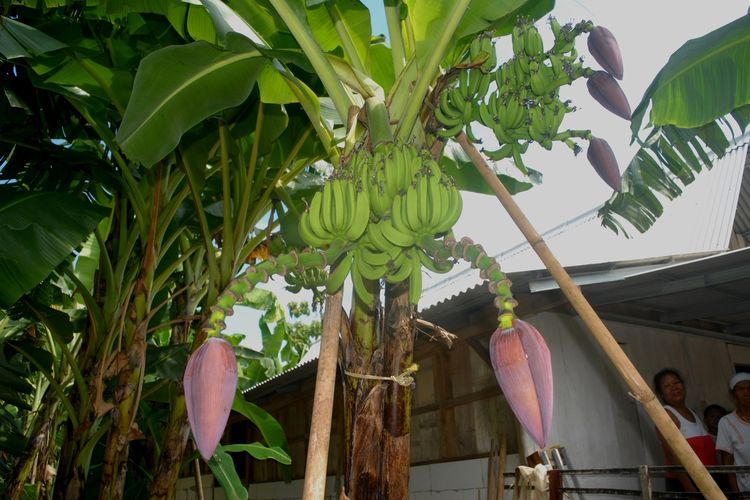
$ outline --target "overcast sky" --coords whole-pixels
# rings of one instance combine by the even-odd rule
[[[647,86],[672,53],[688,40],[701,36],[746,14],[748,10],[748,2],[744,0],[719,0],[712,2],[700,2],[693,0],[558,0],[553,13],[562,23],[587,19],[610,29],[618,40],[624,63],[624,76],[621,85],[634,110]],[[586,160],[584,153],[575,158],[566,146],[556,146],[551,152],[530,147],[527,164],[543,173],[544,183],[514,198],[540,233],[598,206],[609,198],[611,191],[599,178]],[[630,146],[630,124],[605,110],[587,94],[584,80],[571,86],[561,90],[561,98],[572,100],[579,110],[566,117],[562,127],[588,129],[610,143],[623,171],[636,150]],[[480,195],[464,194],[464,213],[455,228],[456,235],[466,235],[483,244],[489,253],[500,253],[523,239],[494,197]],[[247,333],[250,347],[261,347],[257,335],[257,312],[242,307],[228,321],[227,333]],[[646,252],[658,256],[667,251],[674,252],[675,238],[650,238]],[[283,300],[309,300],[308,296],[292,296],[283,290],[283,280],[278,280],[273,288]],[[578,50],[587,64],[598,70],[596,63],[586,50],[585,36],[580,36]],[[384,23],[378,7],[372,8],[374,33],[385,32]],[[511,53],[508,40],[498,44],[500,62],[509,58]],[[581,242],[581,249],[592,252],[591,261],[604,260],[587,242]],[[496,165],[501,170],[517,176],[511,163]],[[552,38],[548,26],[540,25],[540,30],[547,43]],[[367,5],[381,5],[380,1],[364,0]],[[660,241],[672,243],[672,247],[661,246]]]

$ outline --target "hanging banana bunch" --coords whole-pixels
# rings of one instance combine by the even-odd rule
[[[482,34],[471,41],[465,61],[458,70],[457,79],[444,88],[440,94],[438,103],[435,108],[435,117],[442,127],[436,132],[440,136],[446,138],[453,137],[465,129],[470,138],[476,142],[470,123],[476,120],[476,101],[484,98],[488,91],[493,79],[492,72],[497,63],[496,50],[489,34]]]
[[[357,297],[366,304],[373,304],[375,299],[365,282],[383,279],[391,284],[408,280],[410,302],[416,305],[422,292],[422,266],[433,272],[443,273],[453,268],[450,260],[436,260],[428,255],[421,246],[449,232],[461,214],[462,198],[452,179],[444,174],[438,164],[427,151],[420,151],[411,146],[392,143],[381,143],[375,146],[372,153],[360,149],[351,156],[346,167],[338,168],[320,191],[313,196],[309,207],[300,218],[299,228],[303,241],[315,248],[341,248],[341,255],[332,265],[325,284],[327,293],[335,293],[350,275]]]
[[[551,16],[548,21],[555,41],[546,51],[543,39],[536,26],[529,19],[519,18],[511,33],[512,57],[495,68],[496,56],[490,37],[483,36],[475,39],[463,61],[445,76],[446,85],[441,87],[435,103],[435,118],[440,127],[436,132],[439,137],[450,138],[465,130],[470,142],[481,143],[472,131],[472,123],[479,122],[491,130],[499,145],[498,149],[481,151],[491,160],[511,159],[522,173],[529,174],[522,155],[532,142],[550,151],[555,142],[561,142],[578,154],[582,149],[573,139],[585,139],[590,141],[594,138],[589,130],[561,130],[565,115],[577,109],[569,102],[560,99],[560,88],[582,77],[587,79],[589,94],[605,108],[626,120],[630,120],[631,110],[624,93],[615,79],[622,79],[623,65],[617,42],[610,31],[589,21],[562,25]],[[613,155],[601,154],[603,138],[591,143],[595,150],[587,156],[598,174],[615,190],[619,190],[619,169]],[[588,32],[588,50],[604,70],[586,68],[576,49],[576,37]],[[495,86],[486,77],[492,74]],[[491,57],[483,58],[485,53],[491,53]]]

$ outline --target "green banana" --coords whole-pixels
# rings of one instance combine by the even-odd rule
[[[363,279],[364,278],[357,267],[355,266],[351,271],[353,289],[354,289],[357,298],[365,304],[368,308],[372,308],[375,303],[375,296],[369,290]]]
[[[393,203],[395,208],[396,202],[400,201],[401,219],[405,224],[406,230],[415,233],[419,232],[421,225],[419,219],[419,203],[417,190],[415,186],[411,185],[407,189],[405,196],[401,197]]]
[[[326,292],[330,295],[336,293],[342,286],[351,269],[353,261],[353,252],[349,252],[343,256],[334,268],[330,271],[326,285]]]
[[[388,196],[386,189],[386,182],[384,169],[381,165],[374,174],[371,174],[370,181],[367,186],[369,193],[370,209],[373,215],[378,219],[382,218],[390,211],[391,205],[392,197]]]
[[[398,283],[407,280],[412,272],[413,260],[408,255],[406,251],[403,251],[399,257],[398,262],[394,262],[393,267],[385,277],[386,282],[393,284],[394,283]]]
[[[551,30],[556,40],[560,37],[561,30],[561,26],[559,22],[556,18],[550,16],[549,20],[550,24]]]
[[[360,273],[365,279],[374,280],[382,279],[387,272],[387,267],[385,263],[379,266],[375,266],[373,265],[365,259],[360,249],[355,249],[355,254],[354,258],[353,269]]]
[[[332,192],[332,205],[330,209],[335,231],[338,233],[342,232],[342,229],[346,228],[350,222],[349,217],[352,212],[351,208],[354,208],[348,202],[346,193],[347,189],[346,184],[351,183],[347,179],[338,178],[330,180]]]
[[[513,51],[516,56],[520,55],[524,53],[524,36],[523,29],[518,22],[514,27],[511,34],[512,48]]]
[[[487,93],[490,85],[492,81],[492,75],[489,73],[482,73],[479,77],[479,83],[475,95],[479,96],[479,100],[482,100]]]
[[[333,218],[333,213],[331,209],[333,206],[333,190],[330,182],[326,182],[323,187],[322,194],[318,201],[319,201],[319,206],[317,207],[317,211],[320,215],[320,224],[324,231],[332,236],[335,236],[335,226]],[[316,208],[316,199],[314,196],[311,205],[311,215],[314,215]]]
[[[447,186],[449,197],[448,203],[440,205],[442,206],[444,212],[440,218],[441,223],[435,229],[435,233],[443,233],[449,231],[457,221],[461,214],[462,210],[462,197],[459,190],[452,184]]]
[[[370,200],[369,191],[366,185],[366,177],[356,186],[352,181],[347,187],[349,194],[349,201],[347,210],[352,214],[350,218],[348,227],[345,232],[345,240],[353,242],[360,238],[364,233],[368,224],[370,215]]]
[[[311,224],[313,218],[308,209],[301,215],[298,228],[301,237],[305,243],[315,248],[322,249],[333,241],[329,238],[325,238],[321,237],[312,229]]]
[[[464,130],[468,139],[473,143],[478,144],[482,144],[483,140],[475,135],[472,128],[471,123],[467,123],[464,129]]]
[[[420,262],[416,253],[419,249],[413,249],[410,253],[410,261],[412,262],[411,271],[409,278],[409,289],[408,293],[409,301],[414,306],[418,305],[422,290],[422,271]]]
[[[322,202],[323,198],[323,192],[321,191],[313,196],[308,212],[309,214],[309,225],[311,230],[318,238],[326,240],[333,240],[335,237],[334,233],[327,227],[323,225],[323,206]]]
[[[516,166],[524,175],[528,175],[528,170],[523,161],[521,155],[520,156],[521,151],[520,147],[516,147],[519,145],[514,145],[513,154],[513,159]]]
[[[499,161],[506,158],[512,156],[513,145],[514,143],[503,144],[498,150],[482,150],[482,153],[488,158],[494,161]]]
[[[434,109],[435,117],[440,124],[447,128],[451,128],[457,125],[463,125],[463,113],[456,115],[448,116],[440,106],[439,106]]]
[[[381,230],[383,237],[394,245],[401,247],[409,247],[415,244],[416,240],[414,234],[410,232],[404,232],[396,228],[393,223],[394,219],[393,217],[390,219],[385,219],[382,223]]]
[[[418,249],[417,252],[421,265],[427,269],[433,272],[441,274],[448,272],[453,268],[453,263],[448,260],[438,262],[428,255],[421,249]]]

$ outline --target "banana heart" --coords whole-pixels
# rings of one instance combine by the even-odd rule
[[[523,427],[540,447],[544,447],[551,428],[553,408],[553,383],[550,352],[541,334],[530,324],[518,319],[513,319],[512,327],[504,330],[499,328],[494,332],[490,340],[490,355],[493,368],[500,387],[514,413]]]
[[[238,379],[236,359],[231,344],[222,339],[213,337],[209,339],[191,355],[188,361],[183,379],[188,417],[194,440],[202,457],[207,461],[211,458],[223,434],[232,406]]]

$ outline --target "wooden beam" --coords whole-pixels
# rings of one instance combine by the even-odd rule
[[[750,310],[750,300],[736,302],[732,301],[727,302],[704,304],[667,313],[660,315],[660,321],[671,323],[688,320],[697,319],[704,319],[733,314],[745,313]]]
[[[620,290],[608,290],[600,294],[594,292],[589,294],[593,303],[597,305],[639,300],[707,288],[750,278],[750,264],[729,269],[710,272],[681,279],[665,281],[657,281],[659,276],[654,276],[654,281],[642,284],[634,284]]]

